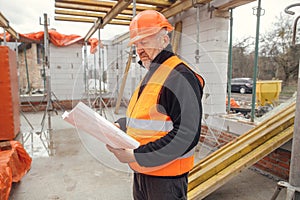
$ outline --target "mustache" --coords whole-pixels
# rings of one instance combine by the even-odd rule
[[[140,58],[145,57],[149,57],[146,53],[142,52],[144,53],[140,53],[139,56]]]

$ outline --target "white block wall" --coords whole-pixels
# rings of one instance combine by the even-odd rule
[[[172,23],[174,24],[182,19],[183,25],[182,34],[178,52],[179,56],[191,65],[202,75],[206,82],[203,99],[203,108],[205,117],[227,112],[225,103],[226,97],[227,72],[228,48],[228,19],[217,17],[211,17],[210,12],[207,12],[207,7],[203,6],[200,10],[200,31],[199,44],[197,47],[197,29],[196,8],[193,8],[171,19]],[[199,63],[196,63],[195,52],[199,45],[200,55]]]
[[[49,59],[50,63],[51,89],[59,100],[66,100],[81,99],[84,95],[85,91],[84,78],[82,50],[82,45],[78,44],[74,44],[66,47],[57,47],[51,44],[50,45],[50,52]]]

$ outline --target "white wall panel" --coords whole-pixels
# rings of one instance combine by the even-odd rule
[[[51,84],[51,88],[52,92],[56,95],[59,100],[64,100],[81,99],[85,92],[83,64],[82,51],[82,46],[78,44],[74,44],[66,47],[57,47],[51,44],[50,47],[50,62]]]

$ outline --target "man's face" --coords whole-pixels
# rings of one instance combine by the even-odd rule
[[[155,59],[154,58],[162,51],[164,40],[163,42],[163,37],[158,34],[154,34],[156,35],[149,36],[141,40],[134,43],[137,49],[137,54],[138,52],[139,57],[143,64],[143,66],[149,70],[151,62]]]

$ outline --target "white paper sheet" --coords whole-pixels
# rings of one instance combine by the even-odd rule
[[[62,116],[64,120],[81,130],[87,133],[92,135],[100,141],[111,146],[115,148],[124,148],[135,149],[140,145],[139,142],[134,139],[128,135],[118,128],[113,124],[101,116],[96,112],[80,101],[70,112],[65,111],[65,112]]]

